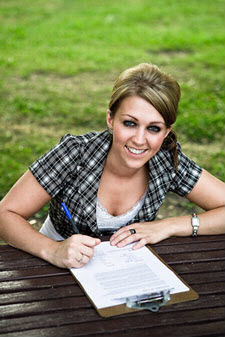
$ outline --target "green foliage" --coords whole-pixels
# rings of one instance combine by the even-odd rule
[[[192,144],[198,144],[215,149],[207,154],[207,158],[194,152],[197,162],[207,168],[212,173],[225,180],[224,159],[224,128],[225,122],[224,105],[224,61],[225,57],[224,40],[224,0],[194,0],[123,0],[84,0],[80,1],[68,0],[12,0],[0,2],[0,192],[0,199],[27,168],[29,164],[57,142],[64,133],[78,133],[94,129],[100,130],[105,128],[105,113],[109,99],[113,82],[121,70],[141,62],[152,62],[178,79],[182,89],[182,96],[178,118],[175,128],[178,135],[183,142],[190,145],[190,157]]]

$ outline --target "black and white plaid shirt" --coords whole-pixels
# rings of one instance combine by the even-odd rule
[[[63,201],[67,206],[76,223],[80,233],[99,237],[100,233],[98,229],[96,219],[96,201],[99,183],[109,149],[111,145],[111,138],[107,131],[103,132],[91,132],[81,136],[65,135],[58,144],[31,165],[30,170],[39,182],[52,198],[51,200],[49,214],[52,222],[57,232],[66,238],[74,234],[73,230],[61,207]],[[181,152],[180,146],[178,143],[178,154],[179,162],[177,171],[173,168],[172,157],[170,151],[164,150],[160,150],[149,162],[149,185],[146,197],[143,206],[134,219],[127,224],[138,222],[146,222],[154,220],[162,202],[168,191],[172,191],[182,196],[184,196],[190,192],[201,175],[201,168]]]

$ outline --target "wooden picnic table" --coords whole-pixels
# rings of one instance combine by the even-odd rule
[[[40,259],[8,245],[0,245],[0,335],[6,336],[25,337],[42,336],[46,337],[89,336],[131,337],[160,336],[177,337],[204,336],[225,336],[224,308],[225,300],[224,296],[225,290],[225,249],[225,235],[213,236],[200,236],[196,238],[189,237],[185,238],[171,238],[151,247],[200,295],[198,300],[180,303],[163,307],[156,313],[145,310],[108,318],[101,318],[67,269],[60,269]]]

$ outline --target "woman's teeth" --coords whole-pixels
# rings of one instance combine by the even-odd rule
[[[139,150],[132,148],[131,148],[127,146],[126,146],[129,151],[134,154],[140,154],[144,152],[146,151],[144,150]]]

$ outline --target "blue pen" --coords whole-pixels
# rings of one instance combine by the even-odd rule
[[[79,231],[76,225],[74,220],[71,215],[66,205],[64,204],[66,203],[61,203],[61,204],[66,215],[68,219],[71,223],[74,231],[76,234],[79,234]]]

